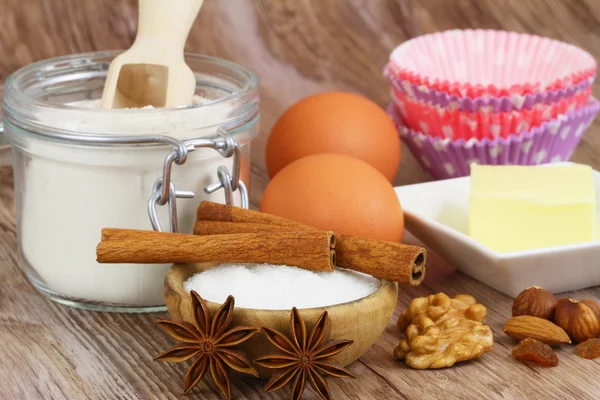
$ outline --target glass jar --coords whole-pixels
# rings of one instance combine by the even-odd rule
[[[0,167],[6,165],[10,165],[12,162],[11,147],[8,141],[4,135],[0,134],[0,163]],[[3,95],[3,86],[0,86],[0,104],[2,103]],[[0,105],[0,121],[2,120],[3,116],[3,111]],[[2,128],[1,121],[0,124],[0,132],[1,134]]]
[[[178,108],[106,110],[98,107],[109,64],[119,52],[98,52],[50,59],[31,64],[15,72],[6,82],[4,104],[4,131],[13,148],[18,242],[22,268],[30,281],[39,291],[59,303],[82,308],[109,311],[156,311],[164,309],[163,280],[170,265],[100,264],[96,262],[95,250],[103,227],[153,229],[149,216],[156,209],[155,229],[159,222],[165,227],[173,214],[178,215],[171,225],[188,234],[192,230],[197,205],[203,200],[226,202],[225,190],[216,190],[221,186],[237,188],[236,166],[243,183],[249,184],[250,166],[250,143],[258,133],[259,99],[256,76],[240,66],[220,59],[197,55],[186,55],[186,61],[195,74],[197,82],[195,104]],[[239,206],[241,197],[236,194],[227,198]],[[211,195],[203,190],[212,184]],[[175,193],[179,198],[175,209]]]

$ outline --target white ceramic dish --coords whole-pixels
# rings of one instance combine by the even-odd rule
[[[498,253],[468,237],[468,212],[470,177],[464,177],[420,184],[397,187],[396,192],[401,200],[406,219],[405,226],[412,234],[462,272],[512,297],[516,297],[521,291],[531,286],[536,285],[555,293],[580,289],[600,285],[600,231],[595,242],[507,253]],[[600,173],[594,170],[594,178],[597,199],[600,199]],[[596,209],[597,226],[600,226],[600,200]]]

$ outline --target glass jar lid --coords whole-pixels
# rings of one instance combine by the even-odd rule
[[[240,66],[225,60],[202,55],[186,54],[186,61],[195,74],[197,83],[195,102],[189,106],[169,108],[115,109],[99,109],[99,102],[110,62],[121,52],[113,51],[71,55],[45,60],[25,66],[11,75],[6,82],[4,104],[6,121],[29,133],[43,133],[47,137],[67,134],[71,137],[91,135],[167,135],[179,139],[203,136],[214,136],[216,127],[225,127],[231,132],[258,118],[259,99],[257,78],[252,73]]]

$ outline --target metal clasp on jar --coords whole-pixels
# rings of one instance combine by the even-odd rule
[[[208,195],[224,188],[226,204],[233,205],[233,193],[239,191],[242,208],[248,208],[248,193],[245,185],[241,178],[241,149],[230,134],[225,129],[218,129],[219,138],[214,140],[206,139],[193,139],[185,141],[178,141],[171,152],[166,157],[163,166],[163,174],[156,181],[153,186],[153,192],[148,202],[148,213],[153,229],[157,231],[163,231],[157,213],[157,206],[169,205],[169,223],[171,232],[178,232],[177,198],[194,198],[194,192],[176,189],[171,180],[171,174],[173,163],[181,165],[186,162],[188,153],[200,148],[211,148],[215,150],[225,158],[233,157],[233,176],[224,165],[219,166],[217,172],[218,181],[207,186],[204,190]]]
[[[209,139],[192,139],[185,141],[181,141],[168,136],[123,136],[89,135],[85,136],[62,133],[50,133],[40,130],[32,129],[32,131],[43,137],[67,141],[99,145],[122,145],[141,144],[174,145],[173,150],[165,157],[162,176],[157,179],[153,186],[153,192],[148,202],[148,213],[153,229],[157,231],[163,231],[157,213],[157,206],[169,205],[169,223],[171,232],[178,232],[177,207],[176,198],[194,198],[194,192],[176,189],[171,180],[171,174],[173,163],[181,165],[186,162],[188,154],[199,148],[210,148],[215,150],[225,158],[233,157],[233,176],[223,164],[216,170],[218,181],[207,186],[204,190],[208,195],[221,189],[225,190],[226,204],[233,205],[233,194],[238,190],[240,197],[240,203],[243,208],[248,208],[248,193],[245,185],[241,178],[241,151],[240,147],[226,129],[219,128],[217,132],[219,137],[213,140]],[[3,124],[0,123],[0,137],[3,137]]]

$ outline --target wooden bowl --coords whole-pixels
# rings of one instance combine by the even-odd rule
[[[300,309],[300,314],[309,328],[313,326],[323,311],[327,311],[331,320],[330,339],[349,339],[355,342],[336,357],[337,361],[345,366],[353,362],[364,354],[380,336],[386,327],[396,306],[398,291],[398,284],[385,280],[380,280],[380,287],[370,295],[354,301],[325,307]],[[171,267],[165,279],[164,293],[167,307],[171,317],[175,320],[193,323],[190,293],[183,289],[183,282],[196,273],[217,265],[213,263],[197,263],[195,264],[176,264]],[[289,336],[290,310],[268,310],[241,308],[235,307],[233,325],[268,327]],[[261,332],[239,347],[251,361],[261,356],[279,351],[267,340],[265,334]],[[273,371],[258,367],[261,378],[269,378]],[[207,301],[207,305],[213,315],[221,305]]]

